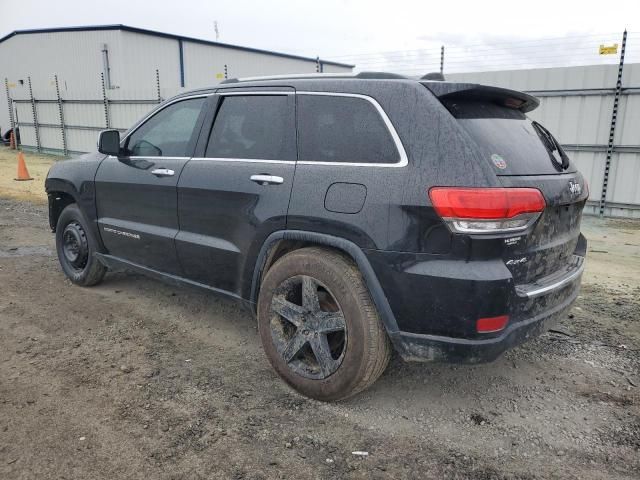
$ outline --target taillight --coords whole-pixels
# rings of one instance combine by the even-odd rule
[[[429,196],[435,210],[445,221],[453,232],[483,234],[504,233],[524,230],[536,220],[544,209],[546,204],[541,192],[534,188],[482,188],[434,187],[429,190]]]

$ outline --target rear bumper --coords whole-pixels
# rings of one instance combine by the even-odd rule
[[[563,268],[530,284],[516,285],[510,272],[501,260],[477,261],[443,260],[428,258],[421,255],[395,254],[396,263],[389,263],[389,256],[368,255],[398,324],[398,330],[388,332],[395,348],[406,361],[440,361],[460,363],[479,363],[492,361],[507,350],[539,335],[564,318],[578,295],[584,264],[583,248],[587,241],[582,237],[576,252]],[[509,322],[503,331],[491,333],[477,333],[476,319],[508,314]]]
[[[538,336],[565,318],[579,292],[580,275],[574,277],[572,282],[562,288],[565,298],[553,307],[527,319],[521,320],[508,326],[499,336],[486,339],[476,339],[458,338],[435,335],[417,334],[401,331],[390,335],[395,348],[405,361],[437,361],[457,363],[482,363],[494,360],[507,350]]]

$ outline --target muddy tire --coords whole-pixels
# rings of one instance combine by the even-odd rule
[[[92,286],[101,282],[106,272],[107,268],[99,262],[95,256],[96,248],[96,242],[91,234],[84,218],[76,204],[69,204],[61,213],[56,226],[56,249],[60,264],[66,276],[74,283],[81,286]]]
[[[384,371],[389,362],[391,346],[377,311],[358,269],[349,257],[333,251],[313,247],[297,250],[282,257],[268,270],[261,285],[258,303],[258,324],[263,347],[272,366],[287,384],[304,395],[322,401],[340,400],[356,394],[373,384]]]

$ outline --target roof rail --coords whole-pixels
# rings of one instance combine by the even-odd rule
[[[393,73],[383,72],[362,72],[358,73],[322,73],[300,74],[286,74],[280,75],[262,76],[235,78],[225,80],[220,84],[225,84],[256,81],[269,80],[296,79],[333,79],[337,78],[350,79],[408,79],[408,77]]]

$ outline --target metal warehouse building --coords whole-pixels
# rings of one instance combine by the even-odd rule
[[[183,90],[217,84],[227,77],[318,72],[351,72],[352,65],[180,36],[121,25],[94,26],[16,31],[0,39],[0,61],[6,93],[0,96],[0,127],[4,132],[15,122],[19,123],[23,144],[44,150],[74,152],[88,151],[95,147],[96,131],[107,127],[126,129],[162,98],[167,98]],[[61,133],[60,126],[64,123],[67,127]]]

